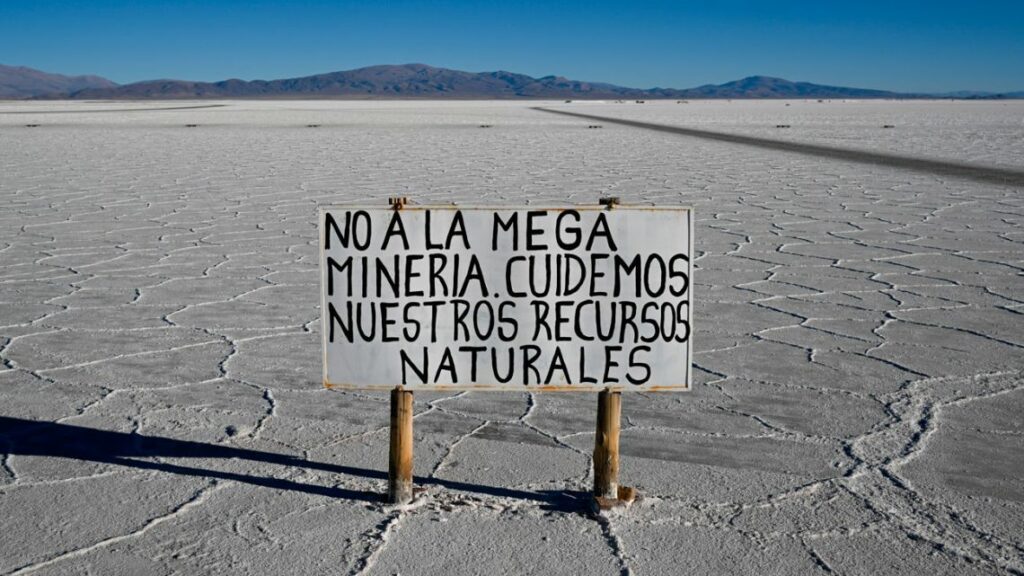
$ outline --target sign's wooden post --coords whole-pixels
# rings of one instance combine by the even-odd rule
[[[621,405],[621,392],[605,389],[599,393],[594,455],[594,497],[610,499],[618,499],[619,442]]]
[[[413,392],[405,390],[401,387],[397,387],[391,391],[390,420],[389,482],[388,489],[388,502],[394,504],[407,504],[413,499]]]

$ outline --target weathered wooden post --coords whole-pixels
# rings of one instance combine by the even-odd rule
[[[619,441],[621,405],[621,392],[605,389],[599,393],[594,455],[594,497],[613,499],[618,499]]]
[[[390,436],[388,502],[394,504],[406,504],[412,500],[413,492],[413,392],[405,390],[401,387],[396,387],[391,391],[390,406]]]

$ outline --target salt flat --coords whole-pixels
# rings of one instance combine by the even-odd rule
[[[0,519],[0,574],[329,573],[413,574],[1024,573],[1024,327],[1024,198],[1021,186],[755,147],[545,113],[533,107],[1024,171],[1024,102],[673,102],[275,102],[0,102]],[[421,203],[594,203],[604,195],[629,203],[682,204],[696,208],[695,385],[690,393],[625,396],[621,479],[645,497],[624,514],[597,518],[581,511],[590,482],[595,403],[593,394],[416,394],[416,472],[425,491],[409,509],[385,508],[376,497],[386,487],[388,406],[386,396],[321,389],[316,220],[318,203],[381,202],[399,194]]]

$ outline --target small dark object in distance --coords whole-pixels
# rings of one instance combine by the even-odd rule
[[[316,128],[320,127],[320,124],[309,124],[305,126],[308,128]]]
[[[563,102],[567,103],[572,103],[572,100],[570,99],[568,99]]]
[[[882,128],[887,129],[895,128],[895,125],[887,124],[886,124],[882,126]]]
[[[490,128],[493,126],[490,124],[482,124],[478,127],[483,128]]]
[[[41,126],[38,124],[26,124],[25,127],[31,128],[35,128]]]
[[[646,102],[643,100],[636,100],[635,103],[639,104],[643,104]]]
[[[588,128],[591,129],[599,129],[603,127],[602,125],[588,125]]]
[[[186,124],[185,127],[189,128],[193,128],[199,126],[196,124]]]
[[[784,124],[778,124],[777,123],[776,128],[790,128],[791,126],[792,125]]]

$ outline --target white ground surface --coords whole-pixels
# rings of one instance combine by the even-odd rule
[[[831,160],[657,132],[531,111],[532,103],[449,103],[225,102],[214,108],[143,110],[196,103],[0,103],[0,574],[342,574],[690,574],[935,574],[1024,573],[1024,281],[1024,189],[875,165]],[[592,202],[613,194],[630,203],[687,204],[697,209],[695,387],[691,393],[625,396],[621,479],[645,497],[624,514],[598,518],[580,511],[590,482],[595,395],[460,394],[417,395],[416,468],[424,493],[408,509],[387,508],[375,499],[385,486],[388,412],[386,396],[321,390],[315,216],[317,203],[381,201],[398,194],[423,202]],[[545,104],[599,115],[1015,169],[1024,167],[1024,103],[794,102]]]

